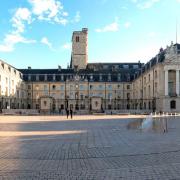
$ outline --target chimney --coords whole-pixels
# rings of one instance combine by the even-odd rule
[[[88,28],[82,28],[82,32],[87,33],[88,33]]]
[[[58,66],[58,71],[61,71],[61,66]]]

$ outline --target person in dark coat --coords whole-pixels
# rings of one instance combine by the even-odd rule
[[[66,110],[67,120],[69,116],[69,110],[67,108]]]
[[[74,110],[70,109],[71,120],[73,117],[73,111]]]

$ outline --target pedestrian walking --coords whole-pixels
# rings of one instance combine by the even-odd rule
[[[69,116],[69,110],[67,108],[66,110],[67,120]]]
[[[74,110],[70,109],[71,120],[73,117],[73,111]]]

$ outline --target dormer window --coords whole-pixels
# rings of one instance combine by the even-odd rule
[[[39,75],[36,75],[36,81],[39,81]]]
[[[108,74],[108,81],[111,81],[111,74]]]
[[[44,75],[44,80],[47,81],[47,74]]]
[[[28,81],[31,81],[31,75],[28,75]]]
[[[65,76],[61,75],[61,81],[64,81],[64,77]]]
[[[118,77],[118,81],[121,81],[121,74],[119,72]]]
[[[79,36],[76,36],[76,42],[79,42]]]
[[[100,74],[99,77],[99,81],[102,81],[102,74]]]
[[[93,81],[93,75],[91,75],[90,78],[91,81]]]
[[[123,65],[124,70],[125,69],[129,69],[129,65]]]
[[[53,77],[53,81],[56,81],[56,75],[54,73]]]
[[[139,66],[137,65],[133,65],[133,69],[138,69]]]
[[[127,74],[127,81],[130,81],[130,74]]]

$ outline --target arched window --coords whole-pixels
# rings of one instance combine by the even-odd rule
[[[170,103],[170,108],[172,109],[176,109],[176,101],[174,100],[173,99]]]

